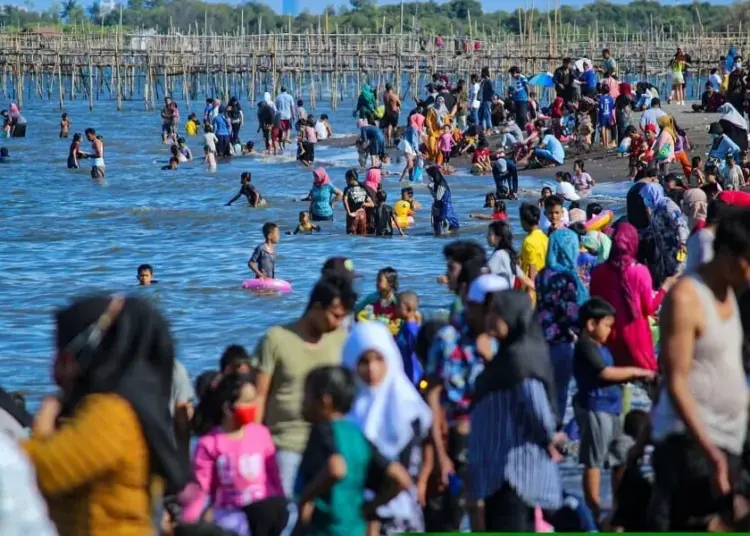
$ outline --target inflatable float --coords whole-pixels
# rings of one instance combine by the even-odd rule
[[[241,288],[256,291],[271,291],[281,293],[287,293],[291,292],[292,288],[291,284],[285,280],[266,278],[255,278],[243,281]]]
[[[611,225],[614,220],[614,213],[610,210],[604,210],[598,215],[593,217],[585,223],[586,231],[604,231]]]
[[[407,228],[414,224],[414,220],[412,216],[409,215],[411,211],[411,204],[407,201],[401,200],[396,202],[394,206],[394,212],[395,218],[399,226],[403,229]]]

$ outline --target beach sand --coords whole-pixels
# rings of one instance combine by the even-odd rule
[[[615,149],[603,150],[597,142],[590,152],[579,154],[568,150],[565,164],[559,167],[528,170],[519,169],[519,173],[530,174],[537,178],[554,180],[557,171],[572,171],[574,161],[579,158],[585,161],[586,170],[597,182],[618,182],[627,180],[628,172],[628,158],[618,158]],[[697,155],[706,156],[711,144],[711,139],[708,133],[710,123],[718,120],[720,114],[698,113],[692,112],[689,104],[685,106],[668,105],[664,104],[662,108],[674,117],[679,127],[686,131],[691,147],[689,152],[690,158]],[[353,146],[357,135],[352,135],[319,142],[323,145],[339,148]],[[471,155],[451,158],[451,166],[458,168],[471,168]],[[397,149],[392,148],[387,151],[394,162],[399,162],[401,155]],[[496,148],[499,142],[499,136],[493,135],[488,138],[491,148]],[[670,171],[682,176],[682,169],[678,163],[673,163]],[[631,120],[636,127],[642,114],[633,112]]]

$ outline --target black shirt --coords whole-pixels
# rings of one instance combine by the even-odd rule
[[[256,205],[262,199],[257,189],[254,185],[250,184],[243,184],[239,192],[237,197],[241,196],[243,195],[247,197],[249,204]]]
[[[368,197],[368,191],[359,183],[353,186],[347,186],[343,193],[347,200],[349,211],[353,213],[362,208]]]
[[[649,226],[649,219],[645,203],[640,194],[641,190],[647,185],[643,182],[637,182],[631,187],[626,196],[627,214],[628,221],[638,230],[644,229]]]

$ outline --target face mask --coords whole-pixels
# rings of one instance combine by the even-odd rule
[[[257,411],[257,407],[254,403],[250,405],[236,406],[233,410],[234,419],[238,425],[243,426],[255,422]]]
[[[735,65],[735,69],[738,70],[740,70],[742,67],[742,62],[737,62]]]

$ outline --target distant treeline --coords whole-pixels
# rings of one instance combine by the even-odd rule
[[[121,23],[129,29],[153,29],[161,33],[174,30],[186,33],[190,28],[219,34],[236,32],[243,24],[245,33],[258,33],[259,23],[263,33],[288,31],[290,24],[293,32],[317,31],[320,26],[324,32],[327,20],[329,32],[368,33],[387,31],[399,32],[402,22],[401,4],[378,6],[376,0],[351,0],[349,7],[336,8],[332,6],[325,8],[326,18],[306,12],[291,18],[277,13],[265,4],[252,1],[237,5],[206,3],[196,0],[123,0],[120,8],[104,14],[98,0],[86,8],[77,0],[64,0],[41,12],[33,10],[33,0],[27,0],[27,6],[22,8],[6,5],[0,7],[0,23],[6,30],[45,26],[70,31],[83,25],[115,27]],[[575,27],[584,30],[597,26],[609,32],[637,32],[653,27],[676,32],[691,32],[693,27],[698,31],[712,32],[737,31],[740,25],[750,23],[750,1],[728,6],[713,5],[706,2],[687,5],[663,5],[654,1],[638,0],[624,5],[598,0],[580,9],[564,6],[557,11],[557,21],[564,29]],[[468,35],[471,20],[473,35],[477,37],[517,33],[523,27],[547,32],[548,14],[539,10],[484,13],[479,0],[452,0],[446,3],[426,2],[410,2],[403,5],[403,27],[405,32],[417,31],[427,34]]]

